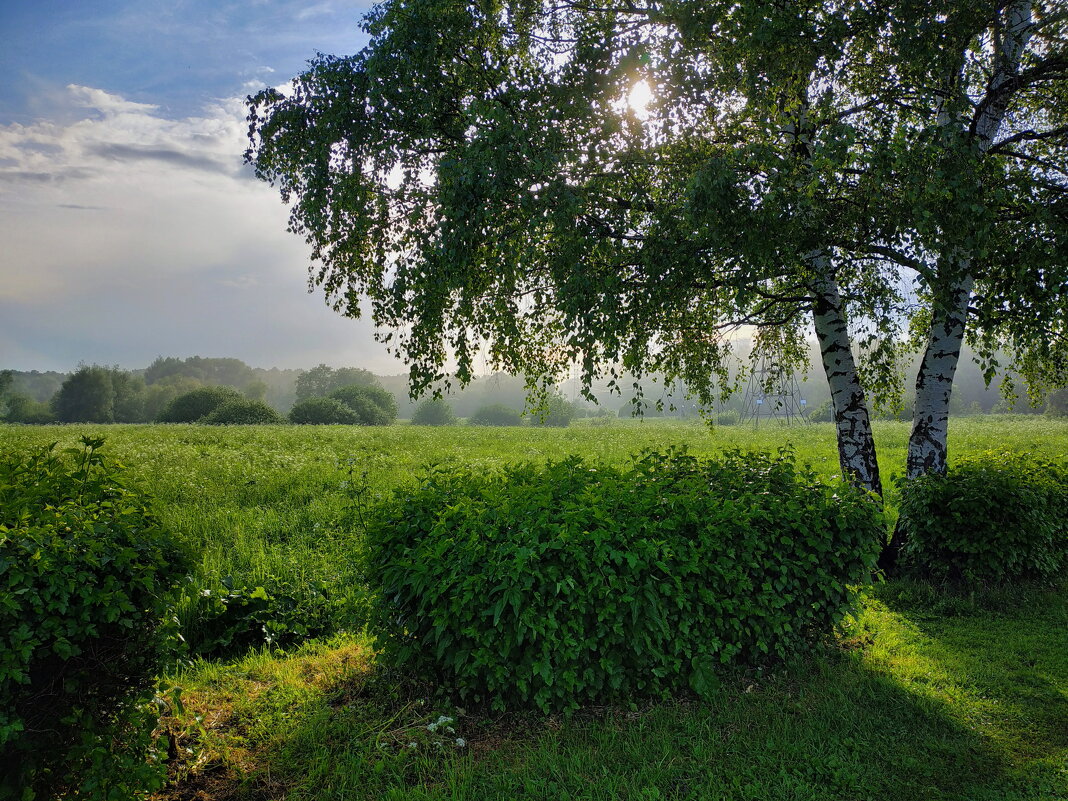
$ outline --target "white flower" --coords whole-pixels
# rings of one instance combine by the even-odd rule
[[[458,747],[462,748],[466,746],[466,741],[462,738],[456,738],[455,743]]]

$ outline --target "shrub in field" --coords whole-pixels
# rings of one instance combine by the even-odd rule
[[[289,411],[289,421],[296,424],[354,424],[358,422],[357,414],[340,401],[332,398],[316,397],[299,402]]]
[[[909,480],[900,479],[900,526],[906,538],[901,553],[902,569],[916,576],[955,583],[1005,583],[1025,578],[1048,578],[1068,567],[1068,465],[1019,454],[990,452],[961,459],[945,476],[927,475]]]
[[[589,464],[577,456],[543,466],[523,465],[499,473],[449,468],[431,468],[414,491],[398,491],[368,521],[368,576],[377,604],[371,623],[386,660],[414,675],[451,689],[460,700],[494,707],[535,706],[543,711],[574,708],[584,703],[667,695],[688,688],[702,694],[715,686],[718,666],[758,664],[808,649],[850,609],[852,583],[866,581],[886,533],[880,510],[867,496],[843,484],[823,485],[808,468],[796,468],[792,456],[734,452],[712,461],[677,452],[645,454],[628,468]]]
[[[457,420],[450,405],[442,398],[427,398],[417,406],[410,421],[415,425],[439,426],[456,424]]]
[[[740,413],[734,409],[726,409],[716,413],[714,420],[716,425],[729,426],[738,425],[740,421]]]
[[[809,421],[813,423],[831,422],[835,421],[833,403],[829,399],[822,402],[809,411],[807,416]]]
[[[334,390],[329,397],[339,401],[351,409],[356,415],[358,425],[390,425],[396,420],[397,414],[396,400],[390,392],[379,386],[349,385]]]
[[[206,658],[226,657],[257,646],[284,646],[336,631],[339,621],[365,618],[365,596],[360,588],[349,586],[330,586],[325,582],[292,583],[268,577],[260,585],[242,586],[229,576],[222,578],[220,589],[204,589],[198,594],[196,611],[186,623],[183,633],[191,654]]]
[[[284,423],[285,419],[276,411],[262,401],[250,400],[240,398],[226,401],[198,422],[211,425],[251,425]]]
[[[518,426],[522,424],[521,414],[516,410],[502,404],[492,404],[480,407],[468,420],[469,425],[486,426]]]
[[[106,464],[99,451],[103,441],[83,437],[84,448],[69,462],[49,447],[25,454],[0,456],[0,788],[0,797],[126,798],[160,781],[160,767],[146,762],[156,717],[150,705],[155,677],[173,655],[174,629],[162,623],[171,610],[171,593],[188,565],[170,536],[150,510],[148,497],[124,485],[121,474]]]
[[[157,418],[157,422],[166,423],[188,423],[197,422],[227,402],[243,398],[237,390],[227,386],[210,386],[196,389],[179,396],[169,403]]]
[[[561,396],[555,396],[548,399],[548,404],[542,417],[535,415],[532,421],[537,425],[549,427],[567,427],[575,416],[575,409],[573,404]]]
[[[36,401],[27,395],[20,393],[14,393],[7,398],[7,411],[3,419],[7,422],[30,424],[46,424],[55,422],[55,417],[48,404]]]

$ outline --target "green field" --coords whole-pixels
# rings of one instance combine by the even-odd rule
[[[177,756],[173,798],[326,799],[418,798],[529,799],[1068,799],[1068,595],[1063,588],[1037,587],[946,600],[919,586],[894,581],[866,591],[863,609],[821,656],[773,673],[730,676],[718,698],[704,704],[688,699],[646,707],[592,709],[569,718],[489,717],[441,707],[397,677],[376,669],[372,649],[346,617],[359,595],[351,555],[361,546],[352,525],[354,497],[371,498],[405,484],[427,463],[450,461],[485,466],[577,454],[617,462],[644,448],[686,444],[696,454],[741,447],[774,450],[788,443],[823,475],[838,472],[832,427],[825,424],[792,429],[723,427],[652,420],[578,423],[567,429],[429,428],[124,426],[0,427],[0,449],[53,443],[71,447],[85,433],[106,437],[105,450],[157,498],[159,513],[195,556],[197,565],[180,616],[189,632],[198,626],[202,591],[225,592],[225,586],[305,586],[320,582],[344,602],[330,608],[335,631],[310,642],[196,661],[171,678],[183,687],[184,711],[167,719]],[[950,431],[951,458],[986,449],[1009,449],[1058,456],[1068,454],[1068,423],[1031,418],[958,418]],[[891,476],[903,470],[907,425],[885,422],[875,427],[888,503],[895,503]],[[432,731],[426,729],[444,713],[456,719]]]

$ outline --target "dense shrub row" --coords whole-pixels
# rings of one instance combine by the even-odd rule
[[[151,698],[155,677],[173,654],[174,631],[163,624],[171,608],[171,594],[188,565],[169,535],[150,510],[147,497],[123,484],[120,474],[105,464],[98,450],[103,441],[83,438],[84,450],[67,460],[50,448],[19,455],[0,455],[0,797],[51,797],[69,793],[71,797],[122,798],[133,788],[151,787],[159,772],[145,761],[155,717],[145,703]]]
[[[523,423],[520,412],[502,404],[491,404],[479,408],[468,420],[469,425],[482,426],[519,426]]]
[[[846,485],[824,486],[808,468],[798,468],[790,454],[729,453],[718,459],[698,459],[681,452],[646,454],[628,468],[589,464],[576,456],[544,467],[524,465],[495,474],[455,468],[433,468],[413,491],[397,492],[368,523],[369,578],[378,599],[373,628],[387,660],[413,674],[454,689],[461,700],[497,707],[533,705],[543,710],[573,708],[591,701],[666,695],[687,686],[701,693],[714,686],[717,666],[758,663],[807,649],[851,607],[850,583],[866,581],[885,535],[878,505]]]
[[[990,452],[960,459],[945,476],[929,475],[901,482],[900,525],[906,538],[901,555],[903,570],[915,576],[954,583],[1000,584],[1025,579],[1047,579],[1064,570],[1068,563],[1068,465],[1021,454]]]

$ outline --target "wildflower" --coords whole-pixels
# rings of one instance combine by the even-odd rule
[[[436,732],[439,727],[453,722],[453,718],[441,714],[436,722],[427,725],[426,729],[431,732]]]
[[[466,741],[462,738],[456,738],[455,743],[457,747],[462,748],[466,746]]]

